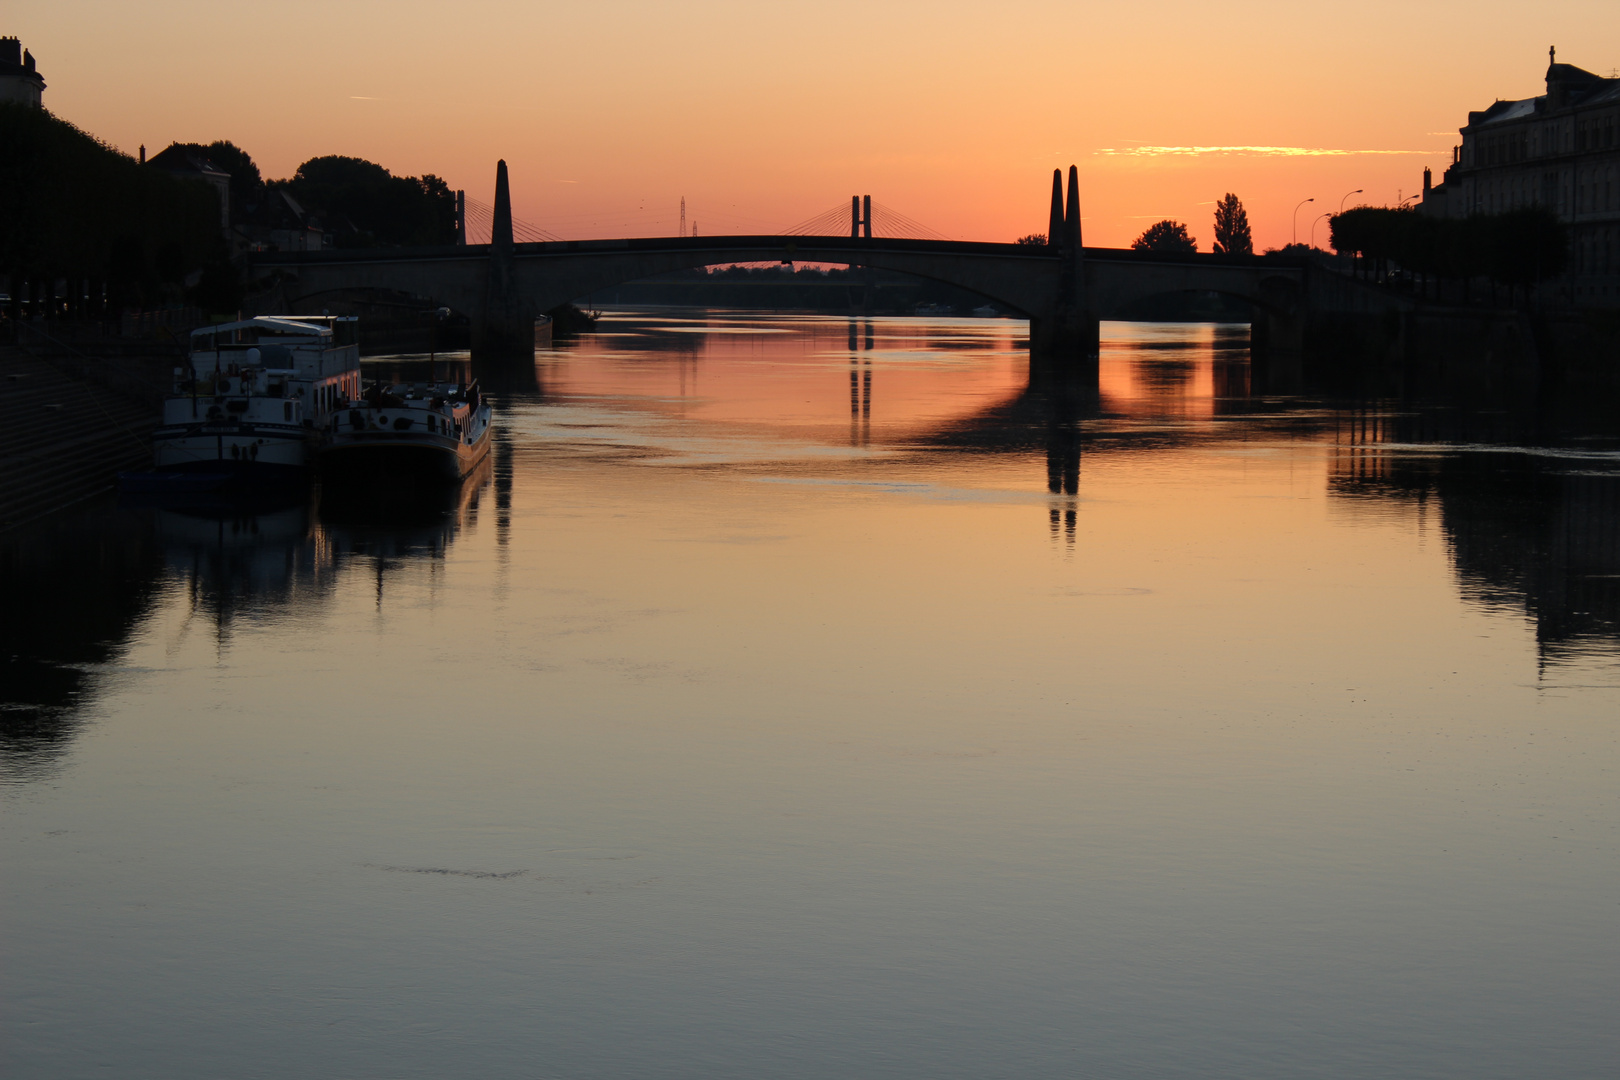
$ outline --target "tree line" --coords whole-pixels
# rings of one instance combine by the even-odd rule
[[[334,246],[348,248],[433,245],[453,243],[456,231],[455,198],[446,181],[434,175],[395,176],[385,167],[360,158],[332,154],[311,159],[301,164],[290,179],[266,180],[249,154],[228,140],[205,143],[174,143],[164,153],[179,151],[205,160],[230,175],[232,223],[236,225],[273,225],[286,211],[285,203],[277,205],[274,194],[285,191],[331,237]]]
[[[0,286],[8,286],[9,315],[16,319],[24,302],[34,311],[56,309],[55,284],[66,279],[68,317],[104,317],[124,308],[190,303],[211,311],[229,311],[241,305],[244,283],[222,224],[217,193],[205,182],[141,163],[46,110],[0,103]],[[416,246],[453,243],[456,235],[455,195],[444,180],[433,175],[395,176],[382,166],[359,158],[331,155],[308,159],[286,180],[265,180],[250,155],[229,141],[173,144],[164,155],[201,158],[230,175],[229,221],[238,240],[278,227],[317,228],[338,247]],[[278,196],[291,195],[297,210]]]
[[[1569,265],[1570,243],[1567,227],[1547,208],[1531,207],[1458,219],[1433,217],[1413,208],[1356,207],[1330,217],[1330,242],[1335,250],[1352,258],[1352,272],[1365,279],[1388,283],[1396,276],[1407,276],[1424,294],[1439,299],[1443,281],[1460,282],[1464,301],[1470,299],[1473,282],[1484,280],[1492,290],[1506,285],[1511,303],[1514,294],[1560,276]],[[1245,212],[1237,195],[1229,193],[1216,205],[1214,251],[1227,254],[1253,255],[1252,237]],[[1167,218],[1148,227],[1132,244],[1134,250],[1168,253],[1193,253],[1198,247],[1184,224]],[[1281,250],[1283,254],[1310,254],[1306,244],[1291,244]]]
[[[1443,280],[1461,282],[1466,300],[1473,282],[1483,277],[1494,290],[1497,285],[1507,285],[1511,302],[1514,292],[1560,276],[1568,265],[1570,245],[1567,227],[1551,211],[1541,207],[1520,208],[1496,214],[1479,214],[1464,218],[1439,218],[1413,210],[1362,206],[1334,215],[1330,220],[1330,240],[1336,250],[1354,256],[1354,272],[1367,279],[1388,282],[1396,269],[1414,275],[1417,286],[1426,294],[1432,289],[1437,299]]]
[[[1228,192],[1215,204],[1212,249],[1215,254],[1253,255],[1252,232],[1244,206],[1238,196]],[[1193,253],[1197,251],[1197,245],[1185,224],[1171,219],[1164,219],[1148,227],[1131,245],[1134,250],[1167,253]]]
[[[12,318],[25,300],[46,301],[58,280],[67,278],[70,297],[77,298],[92,290],[107,297],[109,307],[149,305],[183,299],[188,278],[225,263],[228,255],[220,230],[217,197],[205,182],[181,180],[156,170],[144,169],[133,159],[41,109],[5,103],[0,110],[0,272],[8,287]]]

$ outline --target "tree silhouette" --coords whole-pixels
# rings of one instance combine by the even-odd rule
[[[331,154],[304,162],[290,181],[275,181],[272,186],[285,187],[305,208],[315,214],[334,231],[337,247],[359,247],[441,244],[450,243],[455,233],[455,196],[445,181],[428,173],[420,177],[393,176],[385,167],[359,158]]]
[[[1048,239],[1045,233],[1033,233],[1017,238],[1014,243],[1020,245],[1046,246]]]
[[[1169,219],[1164,219],[1147,228],[1131,245],[1134,250],[1173,253],[1192,253],[1197,251],[1196,241],[1190,236],[1185,225]]]
[[[230,185],[233,202],[250,202],[257,194],[263,183],[260,171],[248,153],[226,140],[217,140],[207,145],[196,143],[171,143],[169,150],[177,149],[206,159],[216,167],[230,174],[231,178]]]
[[[1217,203],[1214,215],[1214,236],[1213,249],[1216,253],[1234,255],[1253,255],[1252,235],[1245,210],[1239,198],[1234,193],[1228,193]]]
[[[1331,242],[1338,251],[1356,254],[1361,272],[1382,281],[1421,276],[1424,288],[1432,283],[1438,299],[1440,278],[1463,282],[1466,297],[1467,282],[1481,276],[1530,297],[1533,288],[1566,272],[1570,255],[1569,229],[1550,211],[1541,207],[1521,208],[1494,215],[1474,215],[1464,219],[1437,219],[1413,210],[1362,206],[1334,215],[1330,221]]]
[[[109,307],[180,301],[185,277],[209,263],[221,246],[218,203],[214,191],[201,181],[179,179],[159,170],[142,168],[136,161],[44,110],[0,103],[0,270],[0,288],[8,284],[13,318],[28,281],[42,282],[47,290],[55,280],[94,281],[105,287]]]

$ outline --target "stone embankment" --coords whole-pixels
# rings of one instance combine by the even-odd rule
[[[97,378],[94,361],[53,362],[13,346],[0,347],[0,530],[8,529],[112,490],[119,470],[148,468],[152,457],[148,437],[157,424],[161,393],[152,362],[120,365],[117,379]]]

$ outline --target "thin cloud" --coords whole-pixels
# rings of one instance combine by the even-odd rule
[[[375,97],[354,95],[350,95],[348,99],[352,100],[375,101],[388,100],[380,97]]]
[[[1103,148],[1095,151],[1097,155],[1114,156],[1168,157],[1223,156],[1290,157],[1385,155],[1392,156],[1429,156],[1443,151],[1423,150],[1365,149],[1356,150],[1321,148],[1274,146],[1167,146],[1142,145],[1120,148]]]

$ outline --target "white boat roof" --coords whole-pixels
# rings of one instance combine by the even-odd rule
[[[317,324],[302,322],[290,317],[260,316],[250,319],[207,326],[191,331],[194,337],[241,329],[256,329],[287,333],[311,335],[331,335],[331,328]]]

